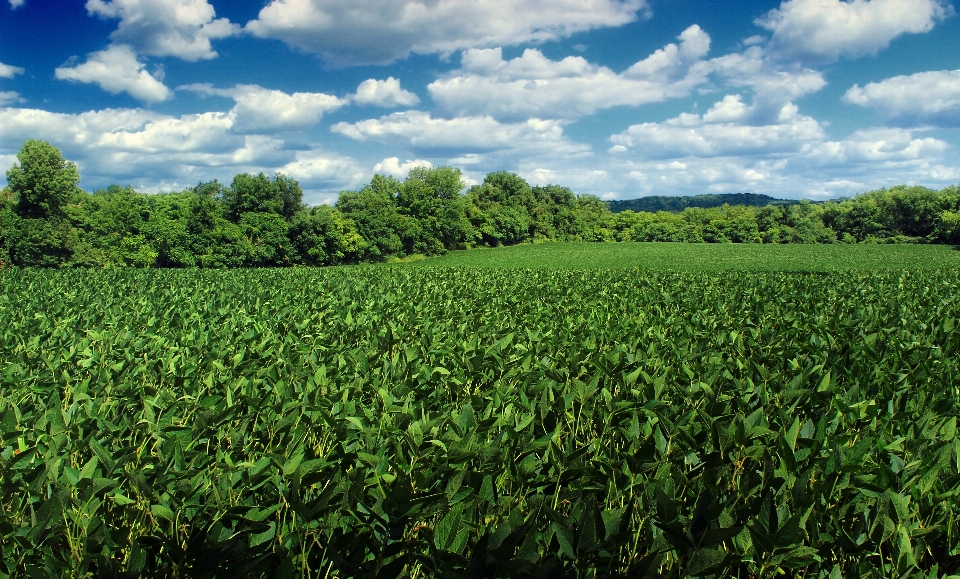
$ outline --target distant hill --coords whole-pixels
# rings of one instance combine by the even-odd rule
[[[764,194],[746,193],[731,193],[727,194],[705,194],[693,196],[650,196],[637,199],[608,201],[611,212],[616,213],[628,210],[636,212],[655,212],[659,211],[680,212],[689,207],[704,208],[718,207],[724,204],[760,207],[771,204],[776,205],[790,205],[799,203],[799,201],[779,199]]]

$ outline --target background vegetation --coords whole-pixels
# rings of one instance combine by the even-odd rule
[[[646,212],[655,213],[660,211],[681,212],[687,208],[716,208],[725,205],[738,205],[756,207],[763,207],[769,205],[793,205],[800,201],[779,199],[764,194],[746,193],[727,193],[725,194],[702,194],[690,196],[663,196],[653,195],[635,199],[606,201],[612,212],[616,213],[628,210],[636,212]]]
[[[212,180],[178,193],[147,195],[117,185],[90,193],[78,189],[79,173],[52,145],[41,141],[26,141],[18,156],[19,162],[7,172],[9,185],[0,194],[0,262],[20,266],[249,267],[377,262],[417,255],[439,255],[453,249],[500,246],[542,241],[639,241],[713,243],[921,243],[960,244],[960,190],[953,186],[938,192],[921,187],[898,187],[866,193],[853,199],[815,204],[804,202],[789,205],[688,207],[681,212],[612,212],[605,201],[556,185],[532,187],[515,173],[489,173],[482,183],[465,190],[458,168],[413,169],[404,181],[378,175],[359,191],[342,192],[335,206],[304,207],[299,183],[283,175],[236,175],[229,185]]]

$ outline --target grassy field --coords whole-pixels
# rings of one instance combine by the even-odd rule
[[[801,271],[874,270],[960,268],[960,251],[950,246],[926,245],[820,245],[797,244],[783,245],[654,243],[544,243],[497,248],[485,248],[451,252],[444,256],[409,263],[414,267],[457,266],[492,268],[562,268],[585,269],[609,268],[618,269],[637,268],[662,270],[711,271]]]

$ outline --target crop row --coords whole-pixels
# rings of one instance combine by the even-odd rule
[[[960,573],[960,330],[960,275],[955,271],[819,274],[370,268],[322,270],[0,272],[0,576],[383,577],[580,576],[635,575],[767,577],[785,573],[813,577],[939,576]]]

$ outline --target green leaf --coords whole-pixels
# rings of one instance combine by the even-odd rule
[[[899,540],[896,546],[896,551],[897,571],[902,574],[908,572],[916,567],[916,561],[914,557],[911,539],[906,529],[902,526],[899,531]]]
[[[463,510],[462,503],[453,507],[440,521],[435,529],[434,540],[435,547],[441,550],[451,551],[461,526],[461,517]]]
[[[276,535],[277,526],[275,521],[270,521],[268,529],[262,532],[250,535],[249,540],[250,547],[256,547],[273,539]]]
[[[81,470],[79,474],[79,480],[92,479],[97,468],[99,464],[98,456],[93,456],[84,466]]]
[[[469,429],[472,428],[475,422],[474,415],[474,410],[471,402],[467,402],[461,410],[458,421],[458,425],[463,433]]]
[[[304,459],[304,453],[300,450],[291,457],[287,459],[282,468],[283,476],[290,476],[294,474]]]
[[[459,555],[463,554],[464,549],[467,545],[469,534],[469,528],[464,527],[457,532],[456,536],[450,545],[448,551]]]
[[[168,506],[160,504],[155,504],[151,506],[151,512],[155,517],[169,521],[173,522],[175,517],[174,513]]]
[[[91,438],[90,443],[90,447],[91,449],[99,459],[99,461],[109,469],[113,463],[113,455],[95,439]]]
[[[493,480],[490,475],[485,475],[482,482],[479,494],[480,499],[489,502],[493,502],[495,498]]]
[[[956,415],[947,420],[941,428],[940,433],[941,440],[949,442],[956,438],[957,430],[957,423],[958,421]]]
[[[579,522],[577,546],[578,552],[586,552],[599,543],[600,539],[600,535],[604,530],[602,527],[602,516],[595,496],[591,494],[583,503]]]
[[[831,382],[831,373],[829,370],[824,376],[819,385],[816,392],[824,392],[829,390]]]
[[[110,495],[115,503],[121,506],[125,506],[127,505],[134,504],[136,501],[130,499],[120,492],[117,492],[111,495]]]
[[[698,549],[691,557],[686,569],[686,574],[690,576],[694,576],[708,571],[722,564],[726,557],[726,553],[720,549]]]
[[[795,417],[794,421],[791,426],[788,430],[785,435],[785,439],[791,450],[796,450],[796,444],[798,436],[800,432],[800,424],[799,417]]]
[[[819,561],[819,551],[813,547],[805,546],[797,546],[778,554],[768,560],[768,564],[794,569],[806,567]]]
[[[676,502],[665,493],[658,484],[654,490],[656,500],[658,517],[665,523],[670,523],[674,521],[678,518],[678,511]]]
[[[570,560],[576,560],[577,556],[572,544],[573,542],[571,533],[566,529],[558,527],[555,527],[555,534],[562,553]]]
[[[63,506],[59,496],[55,496],[45,501],[36,513],[35,517],[36,523],[32,526],[27,534],[27,539],[34,543],[39,543],[41,538],[45,535],[47,530],[54,522],[59,520],[63,511]]]

